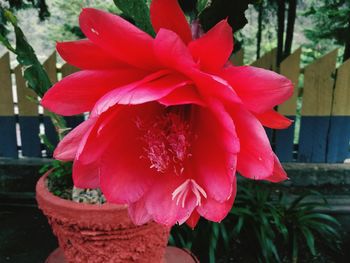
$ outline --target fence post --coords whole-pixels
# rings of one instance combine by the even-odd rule
[[[309,65],[305,68],[302,110],[300,134],[299,141],[299,153],[298,160],[301,162],[310,162],[319,163],[326,162],[327,140],[329,129],[330,118],[332,105],[332,101],[334,82],[333,76],[336,67],[337,51],[336,49],[328,54]]]
[[[343,64],[338,68],[335,89],[334,89],[332,110],[332,114],[330,122],[330,127],[328,139],[327,156],[327,162],[331,163],[340,162],[344,162],[344,160],[350,157],[349,151],[350,131],[350,59]]]
[[[38,105],[28,99],[28,96],[37,100],[37,96],[34,91],[30,90],[26,85],[25,81],[22,74],[22,70],[20,64],[14,69],[16,80],[17,94],[18,98],[19,120],[21,138],[22,154],[23,156],[32,157],[41,157],[41,144],[39,136],[39,126]]]
[[[293,159],[294,137],[296,114],[298,91],[298,87],[300,71],[300,64],[301,48],[298,48],[293,54],[289,56],[281,63],[280,68],[280,73],[285,76],[291,80],[294,86],[294,92],[292,97],[287,101],[279,106],[278,107],[278,112],[287,117],[293,121],[292,125],[288,128],[283,130],[276,130],[275,137],[275,151],[277,155],[282,162],[291,162]]]
[[[250,65],[252,66],[261,68],[274,71],[276,72],[277,69],[276,64],[277,48],[273,49],[269,52],[264,54],[264,55]],[[273,130],[269,128],[265,128],[266,133],[270,141],[272,141],[273,134]]]
[[[244,50],[242,47],[239,51],[231,55],[230,60],[233,64],[233,65],[238,66],[243,66],[244,64]]]
[[[16,121],[14,113],[14,103],[12,91],[12,85],[10,68],[9,53],[5,53],[0,59],[0,95],[1,93],[0,100],[0,157],[18,158],[16,131]]]
[[[48,112],[45,108],[44,110],[44,114],[43,121],[45,129],[45,134],[50,143],[54,146],[56,146],[58,142],[58,136],[50,117],[48,116]],[[56,52],[54,51],[47,59],[43,64],[44,67],[47,73],[52,84],[56,83],[57,81],[57,77],[56,56]],[[52,153],[47,150],[46,148],[48,157],[52,157]]]

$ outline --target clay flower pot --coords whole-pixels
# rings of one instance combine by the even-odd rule
[[[36,196],[39,207],[47,217],[54,233],[58,238],[60,249],[64,253],[65,262],[83,263],[122,262],[148,262],[161,263],[165,262],[164,256],[170,229],[152,222],[141,226],[135,226],[128,217],[127,209],[123,206],[109,204],[97,205],[81,204],[59,198],[50,193],[47,187],[46,176],[42,176],[38,182],[36,188]]]

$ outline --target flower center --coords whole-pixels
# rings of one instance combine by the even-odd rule
[[[182,204],[181,205],[184,209],[185,205],[186,199],[190,190],[195,195],[196,201],[196,206],[201,206],[201,200],[202,196],[207,199],[207,195],[204,189],[197,184],[194,179],[187,179],[186,181],[173,191],[172,196],[172,200],[176,200],[176,205]]]
[[[154,123],[145,123],[140,119],[136,119],[136,126],[143,132],[142,141],[146,144],[143,150],[144,154],[140,158],[147,158],[150,163],[150,168],[154,169],[158,172],[163,173],[175,173],[176,175],[180,175],[184,172],[185,162],[187,158],[191,156],[190,149],[190,124],[184,120],[181,115],[176,112],[170,111],[159,117],[158,117]]]

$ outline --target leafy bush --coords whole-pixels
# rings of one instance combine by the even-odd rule
[[[339,223],[335,218],[318,210],[328,205],[326,201],[318,192],[309,192],[294,198],[282,192],[273,190],[265,183],[252,182],[241,185],[236,198],[235,204],[227,218],[220,224],[202,221],[198,225],[193,231],[186,226],[178,226],[173,228],[170,240],[170,244],[190,249],[200,258],[201,262],[208,262],[212,263],[223,254],[233,254],[230,262],[291,262],[295,263],[299,261],[300,250],[304,252],[303,257],[315,258],[321,254],[318,248],[325,247],[332,250],[339,251],[341,237],[338,231]],[[307,201],[316,197],[322,201]]]
[[[53,160],[53,161],[46,165],[44,165],[39,171],[42,175],[49,172],[48,177],[48,187],[49,191],[55,195],[65,199],[72,200],[72,195],[73,183],[71,174],[72,172],[72,162],[62,162],[57,160]]]

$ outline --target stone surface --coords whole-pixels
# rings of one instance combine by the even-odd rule
[[[168,247],[166,248],[165,257],[165,262],[163,263],[194,263],[199,262],[195,257],[188,252],[178,248],[174,247]],[[60,249],[58,248],[50,254],[50,255],[45,262],[46,263],[66,263],[64,256],[64,255]],[[154,261],[149,261],[152,262]]]

